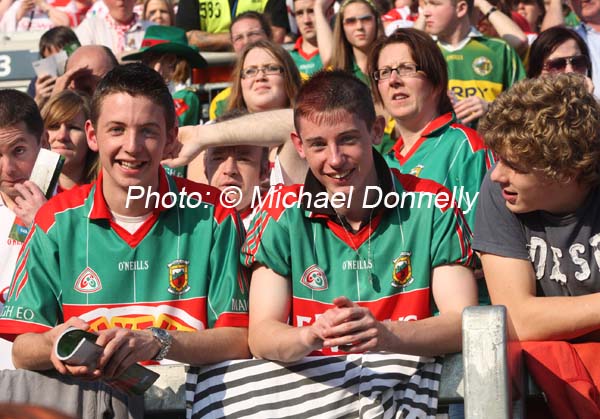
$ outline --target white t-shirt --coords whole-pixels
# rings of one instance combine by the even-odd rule
[[[109,22],[111,18],[106,15],[99,15],[87,17],[82,22],[75,30],[76,35],[82,45],[104,45],[111,49],[116,56],[124,52],[134,51],[139,49],[147,27],[153,25],[152,22],[141,20],[136,16],[135,20],[122,34],[114,29]]]
[[[0,261],[3,261],[0,265],[0,313],[4,306],[15,267],[18,255],[22,245],[21,242],[8,238],[9,233],[15,219],[15,215],[4,203],[0,196]],[[0,370],[5,369],[14,369],[11,353],[12,343],[0,338]]]
[[[586,24],[583,23],[574,29],[584,40],[588,47],[590,55],[592,67],[592,79],[594,86],[594,94],[598,100],[600,97],[600,32],[598,32]]]

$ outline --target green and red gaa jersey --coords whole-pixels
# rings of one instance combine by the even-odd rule
[[[423,178],[434,180],[450,190],[469,223],[470,229],[474,229],[476,202],[481,184],[487,172],[495,162],[495,156],[485,145],[482,139],[476,131],[461,124],[457,123],[453,113],[447,113],[433,120],[423,131],[420,138],[404,156],[399,153],[403,147],[403,138],[398,138],[392,149],[384,156],[390,167],[399,169],[401,173],[410,174]]]
[[[239,263],[239,251],[243,235],[236,213],[219,204],[219,191],[212,187],[169,176],[161,168],[159,192],[161,196],[186,189],[187,194],[191,194],[189,204],[170,208],[159,207],[133,235],[115,222],[102,194],[102,173],[94,184],[78,187],[57,195],[40,209],[20,255],[0,320],[1,336],[11,340],[17,335],[28,332],[44,332],[74,316],[85,319],[94,331],[115,327],[142,329],[153,326],[171,330],[193,331],[222,326],[247,327],[247,272]]]
[[[491,102],[502,92],[510,87],[515,83],[525,77],[525,71],[522,63],[515,50],[502,39],[486,37],[472,28],[465,45],[458,49],[452,51],[449,46],[438,43],[448,65],[449,88],[459,101],[472,96],[477,96]]]
[[[200,113],[201,109],[200,105],[200,101],[196,93],[189,88],[184,88],[172,94],[179,126],[197,125],[200,120]]]
[[[271,191],[273,201],[266,200],[252,223],[242,250],[242,261],[248,268],[256,264],[263,265],[291,281],[293,298],[290,310],[290,324],[299,327],[313,323],[316,317],[333,307],[332,300],[339,296],[345,296],[362,306],[368,308],[378,320],[420,320],[431,316],[435,309],[430,290],[433,267],[455,263],[472,267],[471,232],[459,209],[448,203],[442,209],[424,204],[417,208],[420,192],[440,193],[448,190],[434,182],[390,170],[378,153],[374,152],[382,194],[413,192],[414,201],[408,198],[400,208],[376,208],[369,219],[356,234],[342,225],[332,208],[322,209],[310,208],[305,201],[298,202],[297,197],[301,192],[315,195],[326,190],[309,171],[305,185],[294,185]],[[285,205],[277,205],[277,193],[285,197]],[[333,354],[332,350],[324,349],[311,354]]]
[[[295,44],[293,49],[289,52],[296,65],[300,73],[303,80],[307,79],[315,73],[323,68],[322,61],[318,49],[308,55],[302,48],[303,39],[300,35]]]

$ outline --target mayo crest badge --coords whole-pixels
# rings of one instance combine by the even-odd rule
[[[391,285],[395,287],[399,287],[403,288],[409,285],[414,279],[412,275],[411,252],[401,252],[398,258],[394,259],[393,264],[392,281]]]
[[[324,271],[317,265],[313,264],[306,269],[303,274],[301,278],[300,282],[307,287],[313,290],[320,291],[328,289],[328,283],[327,278]]]
[[[184,294],[190,290],[189,283],[188,271],[189,261],[180,259],[173,261],[167,265],[169,269],[169,286],[168,291],[172,294],[176,295],[180,295]]]

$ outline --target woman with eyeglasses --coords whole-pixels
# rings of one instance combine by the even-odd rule
[[[262,39],[247,45],[240,52],[232,74],[232,86],[226,111],[247,111],[251,113],[288,108],[293,105],[293,101],[299,89],[301,82],[299,71],[289,53],[278,44],[268,40]],[[284,183],[285,175],[280,165],[278,156],[282,153],[286,162],[290,155],[294,158],[296,153],[291,142],[284,144],[276,150],[272,149],[270,160],[275,163],[271,175],[273,184]],[[202,153],[188,165],[188,178],[198,182],[206,182],[203,157]],[[236,144],[262,145],[242,140]],[[244,131],[244,126],[240,126],[240,131]]]
[[[299,73],[290,55],[279,45],[267,40],[260,40],[245,47],[238,59],[232,75],[233,79],[231,95],[228,104],[227,110],[244,109],[251,113],[262,111],[279,109],[290,107],[299,88],[301,82]]]
[[[529,56],[529,64],[527,70],[527,74],[528,78],[534,78],[548,74],[576,72],[588,76],[591,88],[591,62],[588,47],[581,37],[573,30],[563,27],[552,27],[542,32],[531,46]]]
[[[494,158],[476,131],[456,122],[456,118],[448,94],[448,80],[446,62],[439,48],[429,35],[416,29],[407,28],[398,30],[389,37],[377,41],[369,58],[369,73],[371,77],[371,87],[376,101],[384,107],[393,120],[386,131],[382,152],[390,167],[399,169],[403,173],[412,174],[421,178],[431,179],[447,187],[452,196],[448,199],[457,201],[470,226],[474,227],[476,197],[485,174],[494,162]]]
[[[367,67],[368,55],[374,43],[379,37],[384,36],[384,32],[380,16],[373,3],[369,0],[344,0],[336,17],[333,34],[326,18],[327,11],[332,4],[332,0],[315,0],[315,17],[319,50],[324,67],[349,71],[368,85]]]

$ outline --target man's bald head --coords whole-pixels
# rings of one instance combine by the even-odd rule
[[[70,89],[84,92],[92,96],[98,83],[104,76],[108,72],[118,65],[118,61],[110,49],[104,46],[96,45],[80,46],[68,59],[66,67],[67,71],[74,69],[87,67],[88,71],[82,71],[81,75],[75,77],[69,86]]]

